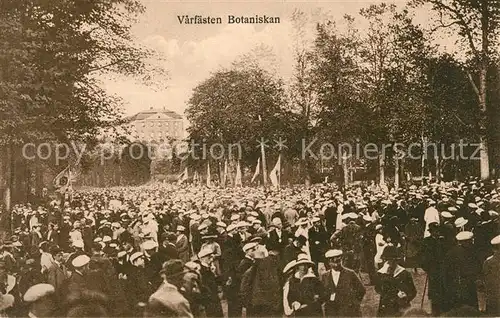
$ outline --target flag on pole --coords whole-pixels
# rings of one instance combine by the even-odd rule
[[[260,173],[260,158],[259,156],[256,167],[255,172],[251,180],[251,183],[253,183],[256,178],[257,178]]]
[[[211,181],[211,174],[209,162],[207,164],[207,178],[206,183],[207,187],[211,187],[212,186]]]
[[[234,185],[237,186],[242,186],[242,174],[239,160],[238,160],[236,169],[236,173]]]
[[[271,182],[273,186],[279,188],[280,184],[280,180],[281,162],[281,155],[279,155],[276,163],[270,174],[270,176]]]
[[[197,184],[199,180],[199,176],[197,171],[195,171],[193,178],[193,183]]]
[[[179,185],[183,183],[184,181],[188,180],[188,171],[187,167],[186,167],[182,174],[179,176],[178,183]]]
[[[54,185],[56,189],[63,189],[68,187],[70,183],[71,175],[70,167],[69,165],[59,173],[54,179]]]

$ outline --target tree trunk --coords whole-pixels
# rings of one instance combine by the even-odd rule
[[[395,163],[394,178],[394,186],[396,190],[398,190],[400,185],[400,170],[399,159],[397,158],[395,158],[394,163]]]
[[[436,166],[435,167],[436,182],[440,182],[441,181],[441,177],[440,160],[439,155],[436,154],[435,161]]]
[[[342,164],[344,176],[344,188],[348,186],[349,184],[349,173],[347,163],[347,155],[348,154],[344,153],[342,159]]]
[[[379,184],[381,185],[385,185],[385,155],[383,151],[379,154]]]
[[[481,113],[480,124],[480,172],[481,180],[489,179],[490,175],[488,146],[487,125],[488,118],[487,113],[487,90],[488,86],[487,73],[489,62],[489,46],[490,24],[490,13],[488,5],[489,1],[482,0],[481,3],[481,18],[482,44],[479,82],[479,104]]]
[[[263,181],[263,185],[266,186],[267,186],[267,168],[265,152],[265,148],[263,143],[261,143],[261,155],[262,167]]]

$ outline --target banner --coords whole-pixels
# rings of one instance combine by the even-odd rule
[[[270,175],[271,182],[273,186],[279,188],[280,184],[280,180],[281,162],[281,155],[279,155],[278,159],[275,166],[274,167],[271,172]]]
[[[259,157],[257,163],[256,167],[255,172],[251,180],[251,183],[253,183],[256,178],[260,175],[260,159]]]
[[[54,179],[54,187],[57,189],[61,189],[61,190],[65,189],[70,186],[71,178],[71,172],[69,164],[68,166],[59,173]]]

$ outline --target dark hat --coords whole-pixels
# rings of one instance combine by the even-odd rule
[[[386,260],[390,260],[399,259],[399,253],[396,247],[390,245],[385,247],[383,252],[381,256],[382,259]]]
[[[173,259],[166,261],[163,265],[161,270],[160,271],[161,274],[165,274],[167,277],[171,277],[179,275],[183,273],[184,271],[184,264],[182,260],[178,259]]]
[[[429,231],[434,231],[439,230],[439,224],[436,222],[432,222],[430,223],[429,224]]]
[[[307,238],[305,236],[301,235],[298,236],[297,237],[296,235],[295,240],[303,244],[305,244],[307,242]]]

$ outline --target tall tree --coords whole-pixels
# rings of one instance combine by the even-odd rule
[[[489,85],[488,72],[492,58],[499,44],[500,20],[500,4],[498,1],[480,0],[470,1],[450,0],[415,0],[414,4],[419,5],[428,4],[438,15],[435,28],[443,28],[459,37],[459,41],[465,45],[468,58],[471,62],[469,69],[469,75],[470,83],[474,90],[477,96],[478,106],[481,115],[478,123],[479,127],[479,131],[478,138],[480,142],[480,178],[484,180],[490,178],[489,150],[488,143],[489,135],[488,131],[489,123],[488,111],[490,102],[488,98],[488,89]]]

